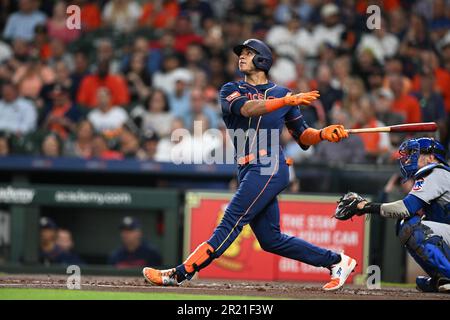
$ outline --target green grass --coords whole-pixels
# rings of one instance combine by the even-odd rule
[[[124,292],[90,291],[58,289],[34,289],[0,288],[0,300],[254,300],[269,299],[263,297],[241,296],[211,295],[196,295],[188,294],[162,293]]]
[[[399,283],[385,282],[381,282],[381,288],[385,287],[389,287],[406,288],[415,288],[416,286],[416,284],[414,283]]]

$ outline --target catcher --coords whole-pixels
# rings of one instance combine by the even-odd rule
[[[360,216],[366,214],[377,214],[383,217],[399,219],[397,226],[397,234],[401,242],[417,263],[421,266],[428,276],[420,276],[416,278],[417,290],[424,292],[450,292],[450,168],[446,160],[446,151],[442,144],[431,138],[420,138],[404,141],[399,149],[401,174],[404,182],[409,179],[414,179],[414,186],[405,199],[389,203],[379,203],[369,202],[357,194],[352,192],[348,193],[341,198],[335,213],[335,217],[340,220],[348,220],[355,215]]]

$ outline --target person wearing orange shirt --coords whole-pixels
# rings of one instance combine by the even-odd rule
[[[422,117],[419,103],[416,98],[405,93],[403,89],[403,83],[401,75],[397,74],[389,75],[389,84],[395,98],[392,107],[391,111],[399,114],[403,116],[405,123],[413,123],[422,121]]]
[[[148,1],[142,8],[142,13],[139,19],[139,27],[149,27],[157,29],[168,28],[173,26],[178,15],[180,10],[177,1],[173,0],[160,0],[156,1]]]
[[[375,116],[374,108],[368,98],[362,97],[358,103],[351,103],[350,110],[351,117],[354,122],[353,129],[363,128],[372,128],[386,125],[378,120]],[[368,158],[375,161],[382,157],[388,158],[391,145],[388,133],[368,133],[366,134],[361,134],[360,136],[363,142]]]
[[[109,61],[105,60],[98,63],[98,70],[96,74],[86,76],[82,81],[78,90],[77,99],[78,104],[92,109],[98,105],[97,96],[96,92],[99,88],[104,87],[108,88],[111,93],[111,104],[125,106],[130,103],[129,91],[125,79],[119,75],[109,73]]]

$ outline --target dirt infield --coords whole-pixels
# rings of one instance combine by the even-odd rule
[[[156,287],[148,285],[142,277],[116,277],[94,276],[82,276],[81,283],[82,290],[138,292],[179,293],[191,294],[256,296],[278,298],[309,299],[354,299],[358,300],[373,299],[405,299],[409,300],[416,299],[450,300],[450,294],[421,293],[412,288],[384,287],[379,290],[369,290],[361,286],[349,285],[336,292],[322,292],[320,284],[312,284],[285,282],[250,282],[195,280],[186,283],[179,287]],[[0,277],[0,288],[43,288],[66,289],[67,276],[55,275],[5,275]]]

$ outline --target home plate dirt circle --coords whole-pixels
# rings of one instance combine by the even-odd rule
[[[161,287],[151,286],[141,277],[117,277],[95,276],[81,276],[81,290],[109,291],[114,292],[156,292],[161,293],[166,292],[170,293],[242,296],[259,296],[267,298],[310,299],[349,299],[353,300],[384,299],[420,300],[424,299],[441,300],[450,300],[450,294],[428,293],[422,293],[413,288],[401,288],[393,286],[385,286],[378,290],[370,290],[362,286],[348,285],[338,291],[326,292],[321,289],[321,284],[315,283],[280,282],[265,282],[249,281],[243,282],[235,281],[195,279],[178,287]],[[2,275],[0,279],[0,288],[38,288],[67,289],[67,276],[61,275]]]

